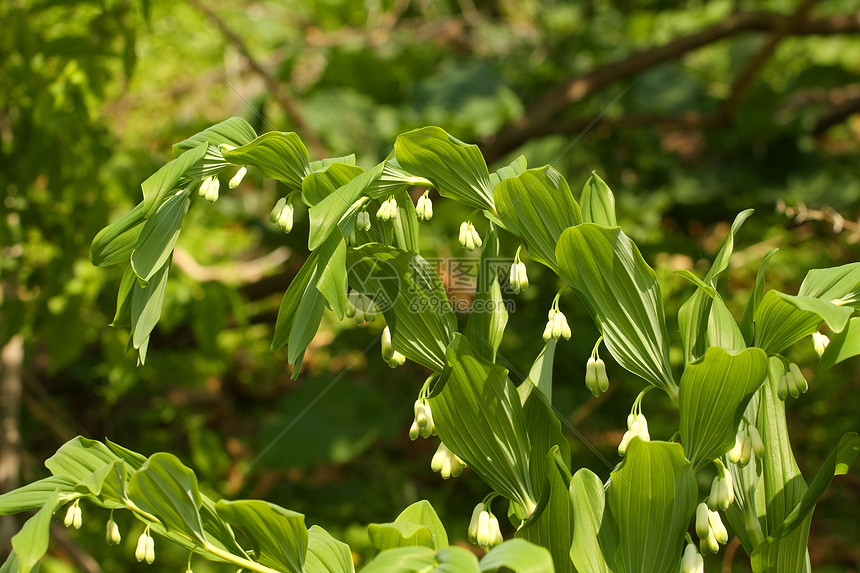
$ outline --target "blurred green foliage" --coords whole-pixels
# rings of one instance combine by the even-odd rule
[[[444,483],[428,470],[432,446],[407,440],[412,404],[426,373],[413,363],[392,371],[378,357],[378,327],[356,328],[327,314],[297,381],[291,381],[284,352],[268,352],[280,296],[306,256],[307,213],[298,207],[294,232],[287,237],[265,221],[280,191],[251,172],[237,191],[223,194],[216,208],[190,211],[162,319],[141,369],[125,351],[124,332],[109,329],[119,274],[94,269],[87,260],[88,244],[100,228],[140,199],[139,183],[168,158],[171,144],[225,117],[242,115],[259,131],[296,129],[334,155],[356,153],[359,165],[370,166],[389,154],[396,133],[427,124],[441,125],[461,139],[489,144],[509,124],[529,114],[540,97],[568,81],[751,11],[778,18],[797,10],[797,2],[592,0],[578,2],[490,0],[253,1],[245,4],[116,0],[108,2],[11,0],[0,4],[0,187],[2,194],[0,344],[19,333],[25,340],[22,482],[43,476],[42,461],[72,435],[105,436],[144,452],[172,450],[206,477],[205,487],[224,495],[266,498],[301,512],[353,546],[370,550],[359,524],[391,520],[403,506],[425,496],[464,539],[469,507],[486,492],[472,474]],[[751,206],[758,210],[743,229],[722,293],[737,314],[753,283],[760,258],[772,247],[781,248],[768,269],[769,285],[793,292],[807,269],[858,260],[860,182],[860,87],[860,27],[824,34],[803,34],[804,22],[778,42],[729,117],[709,124],[731,98],[738,78],[774,36],[774,26],[748,29],[620,77],[567,106],[496,164],[525,153],[531,166],[551,163],[566,175],[575,191],[597,169],[616,193],[619,217],[663,279],[679,268],[700,271],[715,254],[736,212]],[[593,400],[583,384],[584,366],[597,334],[576,296],[565,292],[561,301],[575,334],[556,366],[555,406],[578,431],[570,436],[573,458],[605,476],[614,463],[627,409],[643,385],[610,363],[611,392]],[[838,436],[855,427],[859,373],[850,363],[813,378],[808,396],[788,412],[801,469],[816,468]],[[858,568],[858,477],[849,475],[822,500],[809,547],[817,571]],[[519,298],[499,357],[519,382],[541,345],[540,334],[557,285],[538,264],[528,264],[533,287]],[[424,247],[443,256],[459,256],[455,230],[468,213],[440,201]],[[134,570],[130,531],[120,552],[73,536],[107,570]],[[818,2],[804,23],[858,15],[854,2],[833,0]],[[676,277],[664,294],[670,332],[677,333],[676,311],[693,287]],[[44,571],[68,571],[74,554],[60,546]],[[812,375],[814,355],[804,341],[790,355]],[[166,552],[159,562],[179,570],[186,556]],[[86,515],[92,537],[100,540],[102,521]],[[667,400],[657,421],[675,416]],[[668,430],[653,424],[652,435],[668,439]]]

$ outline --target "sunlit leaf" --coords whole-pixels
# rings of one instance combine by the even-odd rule
[[[819,363],[818,371],[821,372],[849,358],[860,354],[860,317],[855,317],[850,319],[846,327],[840,332],[831,334],[829,343]]]
[[[502,180],[494,191],[494,195],[499,218],[507,229],[522,239],[528,248],[530,257],[556,270],[556,246],[563,231],[567,228],[582,223],[582,218],[579,206],[574,199],[566,181],[560,173],[549,165],[541,168],[530,169],[517,176]]]
[[[436,563],[435,552],[431,548],[423,546],[410,546],[408,547],[400,547],[386,550],[377,555],[366,567],[362,569],[362,573],[400,573],[432,570]]]
[[[837,267],[809,270],[798,292],[798,296],[807,296],[829,301],[845,299],[856,305],[860,284],[860,263],[851,263]]]
[[[230,525],[245,532],[252,545],[256,561],[266,566],[285,571],[303,573],[303,566],[308,544],[308,533],[304,523],[304,515],[261,500],[243,500],[235,501],[221,500],[216,505],[216,512]]]
[[[74,495],[76,480],[64,475],[54,475],[34,482],[0,495],[0,515],[11,515],[25,511],[38,510],[57,492],[63,501]]]
[[[36,514],[27,520],[19,532],[12,537],[11,544],[18,561],[18,573],[30,573],[48,550],[51,520],[53,514],[59,504],[59,492],[55,491],[46,501]]]
[[[151,217],[168,197],[176,190],[180,180],[192,166],[202,159],[208,149],[208,143],[203,143],[164,165],[160,169],[141,184],[144,198],[144,217]]]
[[[311,281],[315,275],[319,253],[313,252],[307,259],[297,274],[290,283],[285,293],[280,306],[276,322],[274,336],[270,349],[275,350],[286,344],[289,340],[298,307],[308,288],[315,288]]]
[[[348,183],[340,187],[309,209],[310,229],[308,240],[309,249],[313,250],[322,245],[335,229],[342,218],[352,206],[355,201],[360,198],[370,185],[380,178],[385,163],[383,162],[355,177]]]
[[[131,265],[140,282],[145,285],[165,264],[172,254],[180,233],[182,222],[190,204],[190,199],[187,192],[181,192],[166,199],[154,214],[146,221],[140,234],[135,248],[131,255]]]
[[[258,136],[249,123],[240,117],[232,117],[206,129],[183,141],[173,145],[174,156],[178,156],[186,151],[196,148],[204,143],[215,145],[227,144],[236,147],[244,145],[252,141]]]
[[[590,222],[566,230],[562,233],[556,251],[561,276],[579,295],[586,304],[602,333],[608,350],[621,366],[673,396],[678,392],[672,375],[669,359],[669,346],[660,288],[653,270],[645,262],[635,244],[618,228],[605,228]]]
[[[682,376],[679,389],[680,431],[686,457],[697,469],[728,452],[733,445],[739,424],[749,401],[765,380],[767,373],[767,357],[761,349],[752,348],[733,354],[719,347],[709,347],[700,361],[688,364]]]
[[[739,325],[745,341],[748,345],[753,344],[755,337],[755,327],[754,318],[763,297],[765,282],[765,271],[771,257],[777,253],[779,249],[772,249],[763,257],[758,270],[755,285],[746,305],[744,311],[741,321]]]
[[[469,207],[494,211],[493,194],[488,169],[481,153],[477,146],[467,144],[453,137],[438,127],[425,127],[398,135],[394,145],[397,161],[407,171],[430,180],[442,196],[449,197]]]
[[[495,547],[480,560],[480,572],[489,573],[497,571],[504,567],[516,573],[550,573],[554,571],[552,557],[549,551],[544,547],[539,546],[522,539],[511,539]]]
[[[290,132],[278,132],[272,131],[259,136],[254,140],[240,147],[230,150],[224,150],[223,155],[226,160],[236,165],[252,165],[258,167],[265,177],[272,178],[284,183],[289,190],[302,191],[302,179],[310,173],[307,149],[297,134]]]
[[[145,219],[145,203],[141,202],[124,216],[100,231],[93,240],[90,250],[90,261],[96,266],[103,267],[127,261],[133,251],[143,227],[142,223]]]
[[[854,309],[851,307],[839,306],[831,302],[808,296],[794,296],[772,290],[765,294],[756,312],[755,321],[755,336],[756,346],[762,348],[770,355],[779,353],[796,342],[818,330],[819,326],[825,322],[833,332],[843,331]]]
[[[590,470],[583,468],[576,472],[573,476],[570,483],[569,494],[573,510],[573,538],[570,550],[570,556],[575,569],[581,573],[609,573],[610,571],[603,556],[603,551],[598,540],[598,535],[601,527],[605,505],[605,498],[604,487],[598,476]]]
[[[309,529],[308,547],[305,559],[305,573],[353,573],[355,569],[353,564],[352,555],[348,545],[335,539],[325,530],[316,524]]]
[[[475,294],[464,332],[464,336],[468,339],[476,355],[489,362],[494,363],[496,359],[496,353],[503,337],[508,318],[508,313],[501,292],[498,276],[503,267],[498,257],[499,243],[497,234],[492,226],[484,238],[484,245],[481,255]]]
[[[80,482],[96,471],[111,464],[119,458],[103,444],[97,441],[79,436],[70,440],[58,449],[56,453],[45,461],[45,466],[56,476],[64,476],[70,478],[76,482]]]
[[[607,184],[598,176],[596,172],[592,172],[591,176],[584,185],[580,198],[582,214],[582,222],[593,223],[608,227],[616,226],[615,200],[613,194]]]
[[[303,179],[301,184],[303,201],[309,206],[315,205],[363,172],[363,169],[354,165],[349,165],[342,163],[331,163],[325,169],[311,172]]]
[[[498,169],[496,172],[490,173],[489,178],[490,185],[493,190],[502,180],[521,175],[527,168],[527,161],[524,155],[520,155],[509,164]]]
[[[160,319],[168,280],[170,261],[168,260],[150,279],[148,286],[143,287],[138,280],[134,286],[132,297],[131,314],[132,330],[131,341],[134,348],[139,349],[144,349],[151,333]],[[141,363],[146,356],[141,352]]]

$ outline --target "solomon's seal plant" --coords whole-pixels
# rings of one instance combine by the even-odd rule
[[[434,126],[400,134],[388,159],[365,170],[351,156],[312,160],[296,133],[270,132],[258,136],[244,120],[232,118],[174,145],[175,158],[143,182],[140,205],[96,235],[90,254],[94,265],[124,265],[113,325],[130,329],[129,346],[144,363],[150,336],[160,318],[173,252],[188,209],[216,200],[221,176],[234,188],[248,168],[280,181],[288,192],[272,209],[272,222],[288,233],[293,227],[293,198],[309,207],[308,258],[283,297],[271,347],[285,347],[295,376],[326,311],[361,324],[383,314],[383,359],[395,365],[408,360],[427,368],[429,376],[415,403],[410,438],[437,436],[441,441],[431,465],[446,478],[471,470],[485,483],[490,493],[474,510],[467,537],[487,552],[483,557],[448,542],[448,533],[426,500],[409,506],[391,523],[370,524],[368,534],[379,552],[363,571],[495,571],[702,572],[704,563],[690,532],[700,538],[702,551],[718,551],[731,535],[737,537],[755,572],[809,571],[807,541],[813,508],[835,475],[846,474],[860,446],[857,433],[845,434],[813,476],[802,476],[790,447],[784,400],[807,391],[806,377],[782,355],[794,344],[813,336],[823,369],[859,353],[860,319],[853,316],[860,300],[860,263],[809,271],[797,295],[765,289],[765,259],[740,321],[728,310],[717,287],[720,275],[729,267],[735,236],[752,212],[742,211],[705,276],[679,271],[692,290],[679,313],[679,337],[666,328],[660,282],[633,241],[617,224],[612,191],[595,173],[575,197],[563,175],[551,166],[529,168],[524,156],[491,173],[478,150]],[[112,442],[77,437],[45,462],[52,476],[0,496],[0,514],[36,510],[13,540],[14,551],[1,571],[31,572],[45,553],[53,515],[64,508],[67,524],[79,525],[81,504],[104,508],[109,543],[121,540],[112,513],[127,510],[144,525],[135,556],[152,563],[156,538],[183,546],[194,559],[207,559],[254,572],[352,572],[350,548],[318,526],[307,528],[303,515],[261,500],[214,500],[200,492],[195,473],[169,452],[147,457]],[[509,320],[498,277],[506,274],[515,292],[529,286],[519,246],[573,290],[591,314],[611,362],[608,366],[593,350],[584,381],[595,396],[608,389],[608,368],[617,384],[645,385],[632,407],[615,469],[603,476],[577,466],[552,405],[553,385],[583,382],[553,379],[552,370],[558,345],[571,338],[571,328],[555,297],[543,336],[545,343],[524,381],[515,386],[497,353]],[[474,211],[460,227],[459,243],[469,251],[480,249],[480,272],[472,311],[461,329],[439,277],[419,250],[419,222],[432,219],[429,189]],[[677,407],[676,433],[651,436],[643,410],[644,399],[657,388]],[[507,501],[506,518],[517,533],[505,542],[491,503],[497,497]],[[518,249],[510,270],[499,253]],[[672,346],[683,359],[677,367],[669,360]],[[417,206],[407,191],[423,187]]]

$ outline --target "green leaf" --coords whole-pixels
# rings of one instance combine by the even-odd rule
[[[97,470],[110,465],[119,458],[103,444],[97,441],[79,436],[70,440],[60,447],[56,453],[45,462],[45,466],[56,476],[62,476],[72,479],[77,483],[85,479]]]
[[[34,516],[27,520],[19,532],[11,538],[11,544],[18,561],[18,573],[30,573],[38,563],[48,549],[51,519],[59,504],[59,492],[55,491]]]
[[[485,236],[478,274],[475,294],[464,332],[464,336],[468,339],[477,356],[491,363],[495,362],[498,348],[502,340],[508,319],[508,313],[502,296],[498,276],[503,264],[498,256],[499,242],[497,234],[492,226]]]
[[[680,432],[686,458],[692,462],[697,469],[728,452],[734,444],[737,431],[747,405],[755,392],[760,388],[767,376],[767,357],[761,349],[752,348],[736,353],[731,353],[719,347],[709,347],[700,361],[687,365],[681,379],[679,390]]]
[[[336,157],[326,158],[319,160],[311,161],[309,165],[310,172],[314,173],[318,171],[323,171],[328,168],[331,164],[338,163],[344,164],[350,166],[355,166],[356,162],[355,154],[348,154],[350,155]]]
[[[432,571],[436,564],[435,553],[431,548],[422,546],[411,546],[409,547],[400,547],[386,550],[378,554],[366,567],[362,569],[360,573],[398,573]]]
[[[202,158],[193,165],[189,167],[185,173],[185,176],[193,181],[201,181],[206,178],[211,177],[216,177],[227,167],[231,164],[226,161],[218,147],[210,144],[207,148]]]
[[[272,178],[283,182],[290,191],[301,191],[303,178],[310,173],[307,149],[297,134],[293,132],[278,132],[272,131],[261,135],[252,141],[234,149],[223,152],[224,158],[231,163],[239,165],[252,165],[258,167],[265,177]]]
[[[551,405],[552,397],[552,372],[554,359],[554,355],[558,340],[551,338],[545,345],[534,362],[529,372],[527,379],[538,388],[546,399],[547,403]]]
[[[147,458],[141,454],[128,449],[107,439],[106,438],[104,445],[119,458],[125,461],[128,466],[133,470],[138,470],[145,463]]]
[[[379,550],[385,550],[400,547],[421,546],[432,547],[431,534],[427,527],[417,523],[409,522],[394,522],[378,524],[374,523],[368,526],[368,534],[372,544]]]
[[[582,573],[610,573],[610,569],[606,563],[598,539],[598,535],[601,527],[605,506],[605,498],[604,487],[598,476],[586,468],[582,468],[573,475],[570,483],[569,494],[573,509],[573,538],[570,550],[570,557],[576,570]]]
[[[606,493],[607,504],[617,531],[618,543],[614,558],[618,572],[651,571],[678,571],[684,537],[697,502],[697,487],[692,464],[686,460],[680,444],[663,442],[644,442],[637,437],[631,441],[624,460],[619,469],[611,473],[611,484]]]
[[[467,206],[479,209],[485,209],[495,212],[492,189],[488,169],[477,145],[469,145],[453,137],[440,128],[432,126],[418,129],[399,135],[394,146],[397,162],[407,171],[430,180],[442,196],[452,198]]]
[[[135,273],[143,285],[147,284],[154,275],[166,264],[172,253],[180,233],[183,218],[189,207],[190,203],[189,193],[183,191],[168,198],[146,222],[140,235],[136,246],[131,255],[131,265]]]
[[[531,258],[544,264],[557,271],[556,256],[556,246],[563,231],[567,228],[582,223],[582,218],[579,207],[573,197],[567,183],[561,174],[549,165],[541,168],[530,169],[518,176],[501,181],[494,192],[498,216],[508,230],[519,237],[525,242]]]
[[[489,175],[490,187],[495,190],[496,186],[503,180],[521,175],[527,168],[527,161],[524,155],[520,155],[508,165],[502,167]]]
[[[114,318],[109,325],[114,327],[123,326],[131,326],[131,305],[133,297],[134,286],[138,280],[131,265],[128,265],[124,272],[118,289],[117,300],[117,306]]]
[[[74,496],[76,481],[70,477],[62,475],[57,475],[41,479],[16,489],[0,495],[0,515],[9,515],[40,508],[58,492],[64,502]]]
[[[438,435],[445,445],[463,460],[494,490],[521,505],[529,515],[536,505],[529,469],[530,450],[521,403],[516,390],[508,379],[506,369],[480,361],[475,355],[468,342],[462,335],[455,334],[446,356],[447,362],[446,376],[437,384],[429,398]]]
[[[254,140],[258,135],[246,120],[238,117],[232,117],[206,129],[183,141],[173,145],[174,156],[178,156],[186,151],[196,148],[204,143],[211,144],[217,146],[223,144],[234,146],[242,146]]]
[[[829,301],[846,299],[853,304],[857,303],[858,289],[860,285],[860,263],[850,263],[836,267],[810,270],[802,283],[798,293],[799,296],[807,296]]]
[[[319,250],[318,275],[316,282],[316,289],[323,295],[337,315],[339,319],[343,319],[347,304],[348,279],[346,265],[346,257],[347,249],[346,242],[341,234],[334,233]]]
[[[303,566],[308,544],[308,532],[305,526],[304,515],[261,500],[244,500],[234,501],[222,500],[217,502],[216,510],[219,516],[232,526],[245,532],[253,547],[255,560],[263,565],[279,570],[284,570],[296,573],[303,573]]]
[[[393,228],[395,246],[403,250],[418,253],[419,249],[418,241],[419,227],[415,207],[407,190],[404,188],[395,193],[397,204],[398,214],[394,221],[390,222]]]
[[[551,403],[544,393],[527,378],[517,389],[523,408],[524,417],[531,450],[529,460],[530,475],[532,484],[543,486],[546,480],[547,454],[554,448],[558,449],[557,461],[570,473],[570,446],[562,431],[559,416],[552,407]],[[546,369],[551,370],[552,365],[549,361]]]
[[[141,202],[121,218],[100,231],[93,240],[90,250],[90,260],[93,265],[100,267],[108,266],[127,261],[133,251],[143,227],[142,223],[145,219],[145,212],[144,203]]]
[[[611,227],[616,226],[615,199],[608,185],[593,171],[591,176],[584,185],[580,199],[582,211],[582,221],[588,223],[594,223],[602,226]]]
[[[846,327],[840,332],[831,334],[829,343],[819,363],[818,371],[822,372],[846,359],[860,354],[860,317],[855,317],[850,319]]]
[[[477,558],[473,553],[463,547],[455,546],[451,546],[437,550],[436,559],[437,565],[433,573],[480,573],[481,569]]]
[[[176,190],[181,179],[189,169],[203,158],[208,148],[208,143],[201,143],[200,145],[174,159],[163,166],[154,174],[144,181],[141,185],[144,198],[144,215],[147,219],[154,214],[169,195]]]
[[[127,475],[125,463],[118,459],[110,464],[96,470],[77,484],[76,491],[96,497],[98,501],[90,498],[94,502],[108,508],[123,507],[127,496]]]
[[[301,185],[303,201],[309,206],[315,205],[365,171],[361,167],[340,163],[332,163],[322,170],[309,173],[302,181]]]
[[[558,445],[545,453],[544,460],[532,458],[532,465],[543,463],[546,471],[542,473],[546,484],[533,516],[516,532],[516,537],[524,539],[539,546],[549,549],[556,573],[573,572],[570,551],[573,538],[573,508],[568,490],[570,479],[569,469],[559,454]]]
[[[144,350],[140,352],[142,362],[144,361],[146,344],[152,331],[160,319],[167,284],[170,261],[168,260],[151,278],[148,286],[142,287],[139,281],[135,283],[132,298],[131,313],[132,331],[131,341],[134,348]]]
[[[834,476],[847,474],[857,455],[860,450],[860,436],[854,432],[849,432],[844,435],[825,461],[806,491],[800,502],[777,528],[771,532],[769,538],[780,538],[790,533],[811,515],[814,508],[829,486]]]
[[[17,555],[14,550],[11,550],[7,558],[4,562],[0,568],[0,573],[18,573],[19,567]],[[39,568],[37,564],[32,570],[35,573],[37,573]]]
[[[354,573],[354,566],[351,552],[348,545],[335,539],[325,530],[316,524],[309,529],[308,547],[305,559],[305,573]]]
[[[288,345],[288,362],[294,365],[302,356],[317,332],[325,309],[325,302],[323,294],[316,288],[322,269],[319,261],[316,270],[310,281],[310,283],[300,301],[296,310],[294,322],[289,334]]]
[[[324,243],[335,229],[340,221],[357,200],[362,196],[370,185],[378,180],[382,172],[385,162],[383,162],[355,177],[348,183],[337,189],[309,209],[310,229],[308,241],[309,249],[314,250]]]
[[[605,228],[592,223],[586,223],[563,231],[556,250],[561,276],[580,296],[585,302],[602,333],[608,350],[621,366],[673,396],[678,392],[672,376],[669,358],[669,344],[659,283],[653,270],[645,262],[635,244],[618,228]]]
[[[447,533],[435,510],[428,500],[421,500],[412,504],[402,511],[399,516],[395,519],[395,523],[404,522],[409,522],[418,524],[427,527],[431,534],[431,547],[438,551],[448,546],[448,540]]]
[[[821,299],[805,296],[794,296],[771,290],[765,294],[755,316],[755,344],[771,355],[779,353],[801,339],[817,331],[824,321],[833,332],[839,332],[844,329],[853,311],[853,307],[843,307]]]
[[[799,573],[811,573],[807,545],[811,520],[809,515],[802,525],[785,537],[777,539],[768,539],[761,543],[755,548],[750,557],[750,563],[752,567],[753,573],[782,573],[788,571],[795,571]]]
[[[753,343],[755,339],[755,327],[754,318],[762,299],[764,291],[764,272],[771,257],[778,252],[778,249],[772,249],[763,257],[758,270],[755,285],[745,308],[740,324],[740,328],[744,338],[745,342],[749,345]]]
[[[380,244],[370,244],[354,249],[348,249],[347,258],[350,286],[373,300],[384,315],[391,332],[393,347],[407,358],[436,371],[444,370],[446,348],[457,326],[455,316],[448,302],[446,293],[436,272],[425,260],[418,255]]]
[[[315,288],[311,281],[315,276],[319,253],[313,252],[309,256],[297,274],[291,282],[285,293],[280,306],[276,322],[274,335],[270,350],[275,350],[288,343],[295,320],[295,316],[301,301],[309,288]]]
[[[202,503],[196,476],[172,454],[161,452],[149,457],[145,464],[130,477],[128,489],[128,498],[138,507],[151,515],[156,516],[168,531],[184,535],[190,540],[196,540],[202,543],[206,542],[199,510]]]
[[[511,539],[495,547],[480,560],[481,571],[486,573],[493,572],[505,567],[517,573],[550,573],[554,572],[552,557],[549,550],[522,539]]]

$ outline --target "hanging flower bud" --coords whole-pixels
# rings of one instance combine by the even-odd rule
[[[149,535],[146,541],[145,552],[145,560],[147,564],[152,564],[155,559],[154,537],[150,536]]]
[[[392,344],[392,339],[389,327],[387,325],[383,330],[381,338],[382,356],[384,360],[389,361],[394,355],[395,351]]]
[[[722,521],[718,512],[708,510],[708,522],[710,529],[718,543],[724,545],[728,542],[728,532]]]
[[[229,189],[235,189],[242,181],[247,172],[247,168],[243,165],[230,180],[228,184]]]
[[[749,425],[747,429],[751,443],[753,454],[758,458],[762,458],[765,448],[761,437],[758,431],[755,426]]]
[[[397,204],[396,200],[393,196],[382,202],[382,203],[376,214],[377,219],[383,222],[389,221],[395,219],[397,215]]]
[[[731,474],[727,468],[723,466],[712,484],[712,497],[709,501],[710,507],[714,510],[718,509],[727,510],[734,500],[733,480]]]
[[[698,553],[694,544],[691,543],[687,544],[681,563],[680,573],[704,573],[704,562],[702,556]]]
[[[650,442],[650,436],[647,421],[643,413],[633,414],[628,416],[628,430],[624,435],[618,449],[619,455],[624,456],[631,440],[635,437],[639,437],[643,441]]]
[[[819,332],[813,332],[812,337],[815,353],[820,357],[821,357],[829,344],[830,340],[827,336]]]
[[[146,557],[146,551],[149,537],[147,528],[140,536],[138,540],[135,552],[135,558],[138,562],[142,562]]]
[[[808,383],[799,368],[795,363],[789,363],[789,372],[792,376],[798,395],[792,394],[793,398],[797,398],[800,394],[805,393],[808,389]],[[789,386],[789,390],[791,391],[791,386]]]
[[[418,199],[416,206],[416,213],[418,221],[425,222],[430,220],[433,215],[432,202],[429,197],[429,190]]]
[[[513,262],[510,269],[509,281],[512,291],[517,294],[521,292],[521,284],[519,276],[519,267],[517,262]]]
[[[293,227],[293,223],[294,209],[291,202],[287,201],[279,214],[277,222],[278,226],[286,233],[289,233]]]
[[[118,526],[111,516],[106,525],[106,541],[108,545],[118,545],[121,541],[121,537],[120,532]]]
[[[404,364],[406,359],[404,355],[395,350],[392,355],[391,359],[386,361],[389,367],[395,368]]]
[[[700,540],[707,539],[710,530],[709,519],[709,510],[706,503],[702,502],[697,506],[696,513],[696,518],[695,525],[696,533]]]
[[[470,222],[470,230],[475,248],[481,248],[483,243],[481,238],[475,227]]]
[[[64,520],[64,524],[66,528],[73,527],[76,529],[80,529],[82,522],[82,512],[79,505],[79,500],[76,500],[67,510]]]
[[[707,550],[711,553],[716,554],[719,550],[719,544],[716,538],[712,529],[709,529],[709,532],[707,538],[700,541],[700,551],[704,554]]]
[[[590,392],[596,397],[600,395],[599,383],[597,377],[596,361],[594,357],[590,357],[587,362],[586,366],[585,383]]]
[[[455,454],[448,449],[442,441],[439,446],[431,461],[431,469],[435,472],[439,472],[443,479],[447,479],[451,477],[456,477],[460,475],[465,467],[465,463]]]
[[[491,548],[503,543],[504,540],[501,533],[499,521],[495,515],[491,513],[489,524],[489,541],[488,548]]]
[[[480,517],[482,513],[485,513],[485,506],[483,502],[476,505],[473,511],[468,528],[468,538],[471,543],[476,544],[477,542],[477,534],[479,526]]]
[[[214,203],[219,198],[220,180],[215,176],[211,176],[206,178],[202,181],[198,190],[198,194],[210,203]]]
[[[479,514],[477,530],[476,531],[476,541],[479,546],[483,548],[488,548],[491,539],[490,534],[490,514],[485,510]]]
[[[751,459],[752,455],[752,442],[748,433],[746,433],[742,448],[739,466],[744,467],[748,464]]]
[[[606,370],[606,366],[604,361],[598,357],[595,362],[595,367],[598,386],[599,391],[602,393],[607,391],[609,387],[609,381],[608,376]]]
[[[371,227],[370,215],[367,211],[363,209],[357,214],[356,223],[356,229],[363,231],[369,231]]]
[[[789,376],[787,372],[780,376],[777,389],[777,395],[780,400],[786,400],[789,394]]]
[[[431,407],[425,398],[419,398],[414,405],[414,421],[420,436],[426,438],[436,434],[435,426],[434,426]]]
[[[729,452],[728,457],[729,461],[736,464],[740,464],[743,452],[743,448],[747,433],[745,429],[742,429],[737,432],[735,444],[731,451]]]

